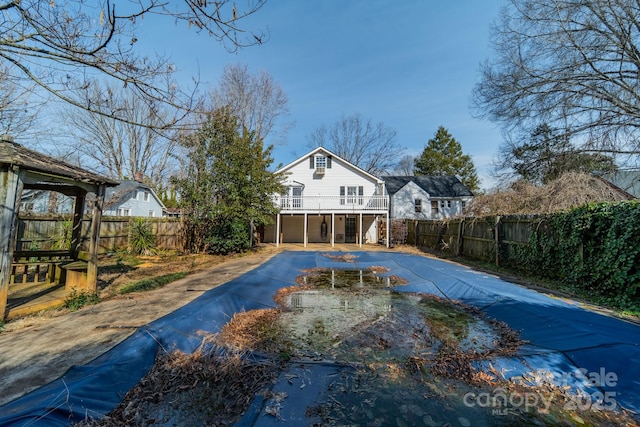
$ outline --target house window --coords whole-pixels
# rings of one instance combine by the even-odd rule
[[[292,208],[297,209],[301,209],[303,205],[302,203],[302,199],[303,187],[291,187],[292,203]]]
[[[138,196],[138,193],[135,189],[133,192],[132,190],[132,195],[131,199],[136,200],[137,200]]]
[[[155,211],[153,210],[149,210],[148,212],[148,216],[151,217],[155,217]]]
[[[286,191],[281,194],[280,204],[280,208],[285,209],[289,207],[289,190],[287,189]]]
[[[439,202],[437,201],[431,201],[431,212],[432,216],[437,216],[439,213]]]
[[[146,202],[148,202],[150,198],[150,193],[146,191],[145,191],[143,195],[143,200]]]
[[[417,213],[421,213],[422,211],[422,200],[420,199],[415,199],[414,202],[415,212]]]
[[[287,188],[281,196],[280,203],[280,207],[283,209],[301,209],[303,206],[303,186],[292,186]]]
[[[318,169],[320,168],[325,169],[327,166],[327,158],[324,156],[316,156],[315,159],[315,168]]]
[[[347,189],[347,204],[355,204],[356,202],[357,187],[355,186],[348,186]]]
[[[343,205],[348,204],[355,205],[356,203],[363,206],[364,200],[364,186],[340,186],[340,204]]]
[[[118,208],[118,216],[131,216],[131,209],[122,208]]]

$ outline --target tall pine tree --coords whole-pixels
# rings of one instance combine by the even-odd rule
[[[470,156],[463,154],[461,144],[441,125],[433,138],[429,140],[422,153],[415,160],[415,165],[414,174],[417,176],[421,175],[438,176],[457,176],[463,184],[473,192],[479,190],[479,181],[474,164]]]

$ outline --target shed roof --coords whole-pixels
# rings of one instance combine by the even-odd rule
[[[118,182],[109,178],[45,155],[29,149],[4,137],[0,138],[0,164],[5,165],[15,165],[28,170],[65,178],[75,181],[90,184],[104,184],[108,186],[116,186]]]
[[[388,176],[383,178],[389,194],[393,195],[410,182],[413,182],[425,191],[432,197],[446,197],[448,198],[473,196],[473,194],[456,176]]]

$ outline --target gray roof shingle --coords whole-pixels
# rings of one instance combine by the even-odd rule
[[[386,187],[389,194],[393,195],[410,182],[413,182],[425,191],[432,197],[454,198],[458,197],[473,196],[473,194],[456,176],[388,176],[383,178],[385,182]]]

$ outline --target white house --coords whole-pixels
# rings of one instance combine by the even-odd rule
[[[274,196],[276,205],[280,208],[273,225],[266,226],[262,238],[264,242],[280,244],[285,243],[326,243],[355,243],[361,245],[365,243],[377,243],[381,222],[388,220],[388,196],[385,189],[384,181],[351,164],[323,148],[319,147],[275,172],[284,176],[284,183],[287,189],[285,194]],[[388,235],[384,241],[388,242]]]
[[[464,208],[473,198],[473,194],[456,176],[389,176],[384,178],[387,190],[390,196],[390,217],[394,219],[414,219],[418,220],[433,219],[441,219],[461,214]]]
[[[105,196],[104,211],[104,216],[127,216],[150,217],[162,217],[165,210],[164,205],[152,188],[145,184],[136,180],[122,180],[118,186],[108,189]]]

